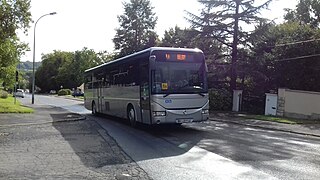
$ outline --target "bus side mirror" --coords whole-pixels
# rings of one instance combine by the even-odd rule
[[[151,55],[149,58],[150,61],[155,61],[156,60],[156,56],[155,55]]]
[[[155,67],[156,56],[154,55],[152,55],[149,57],[150,63],[151,66],[149,67]]]

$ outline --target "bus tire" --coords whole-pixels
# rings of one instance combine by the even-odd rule
[[[93,115],[97,115],[97,112],[95,102],[93,100],[92,105],[92,113]]]
[[[134,127],[135,127],[137,123],[136,120],[136,114],[134,109],[132,105],[129,105],[127,109],[127,117],[129,121],[131,126]]]

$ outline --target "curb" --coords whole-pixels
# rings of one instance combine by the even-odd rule
[[[50,121],[35,123],[22,123],[18,124],[17,122],[17,124],[1,125],[0,126],[1,127],[8,127],[23,126],[41,125],[46,124],[55,123],[59,123],[73,121],[81,121],[86,119],[86,117],[82,115],[79,116],[81,117],[75,118],[65,119],[61,119],[54,121]]]
[[[313,134],[309,133],[299,132],[290,130],[274,128],[266,127],[265,126],[253,125],[251,124],[238,122],[225,120],[221,119],[213,118],[209,118],[209,120],[213,121],[229,123],[234,124],[245,126],[253,127],[262,129],[269,130],[284,132],[296,134],[301,135],[317,137],[320,137],[320,135]]]

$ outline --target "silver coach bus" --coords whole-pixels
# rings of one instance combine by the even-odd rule
[[[136,126],[136,122],[147,124],[178,123],[179,124],[184,123],[206,121],[209,117],[209,104],[207,78],[207,68],[202,50],[197,49],[175,48],[153,47],[115,60],[87,70],[85,72],[85,107],[93,112],[93,114],[100,113],[129,119],[132,126]]]

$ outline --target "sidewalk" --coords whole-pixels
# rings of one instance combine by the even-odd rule
[[[11,113],[5,114],[1,114],[0,117],[0,127],[19,126],[30,125],[41,124],[57,122],[66,121],[73,121],[84,120],[86,117],[79,114],[73,113],[70,112],[61,108],[49,106],[45,106],[41,105],[42,106],[29,104],[26,106],[28,106],[34,109],[35,111],[34,113],[26,114]]]
[[[213,113],[211,114],[210,115],[210,120],[213,121],[217,121],[221,122],[237,124],[252,127],[260,128],[269,130],[273,130],[286,132],[298,134],[311,136],[320,137],[320,123],[318,124],[288,124],[275,122],[260,120],[252,119],[248,119],[238,116],[232,115],[229,113]]]
[[[140,179],[150,179],[146,172],[141,168],[120,148],[115,140],[97,123],[89,117],[86,117],[79,114],[73,113],[58,107],[26,104],[36,111],[31,114],[0,114],[0,179],[102,179],[131,179],[135,180]]]

